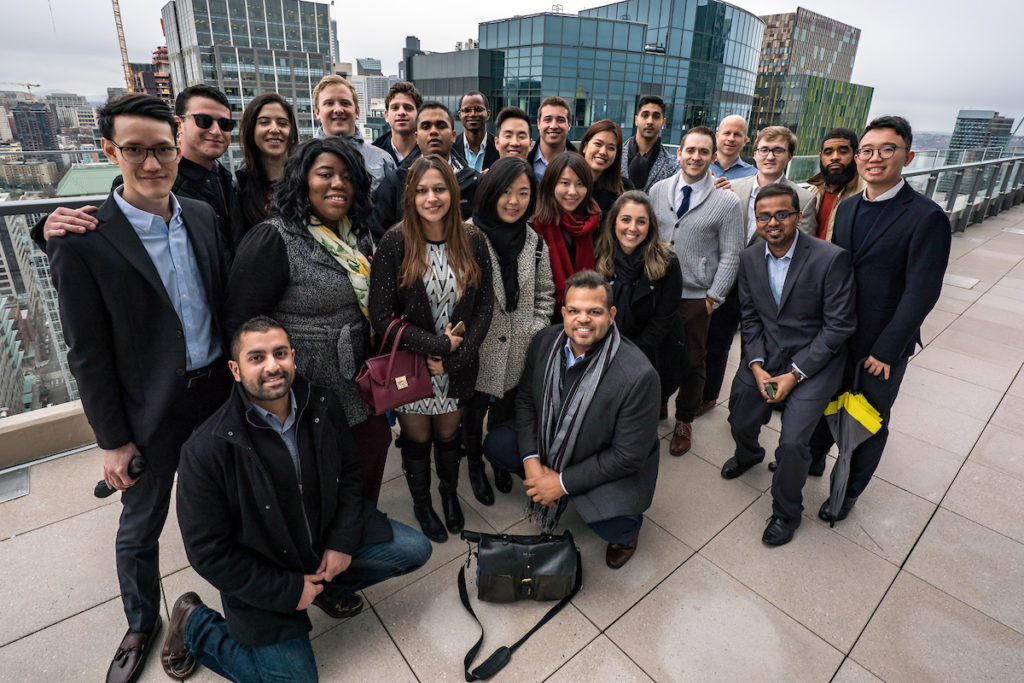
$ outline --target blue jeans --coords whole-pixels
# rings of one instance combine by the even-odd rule
[[[232,639],[228,634],[227,623],[220,614],[204,605],[196,609],[189,617],[185,630],[185,643],[197,661],[223,677],[242,682],[263,682],[292,681],[298,683],[318,680],[317,667],[308,635],[264,646],[247,646]],[[356,550],[349,568],[325,586],[325,592],[338,596],[347,595],[390,578],[411,572],[424,565],[431,555],[431,544],[423,534],[403,524],[389,520],[393,533],[392,541],[364,546]]]

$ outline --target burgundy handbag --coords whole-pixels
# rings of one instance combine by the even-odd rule
[[[361,396],[374,415],[380,415],[395,408],[433,395],[432,380],[427,368],[424,356],[408,350],[399,350],[399,342],[407,324],[396,318],[390,324],[385,333],[377,356],[366,360],[356,378]],[[402,323],[396,334],[390,353],[383,354],[389,334],[398,323]]]

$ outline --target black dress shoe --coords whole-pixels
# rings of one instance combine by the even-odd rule
[[[483,505],[489,506],[494,504],[494,494],[486,474],[483,462],[478,460],[467,459],[468,474],[473,494],[476,499]]]
[[[185,643],[185,631],[188,619],[195,610],[204,603],[195,592],[187,592],[179,597],[174,604],[171,612],[168,632],[165,638],[161,654],[161,661],[164,671],[169,677],[180,680],[187,678],[194,672],[197,662]]]
[[[132,683],[138,679],[141,674],[150,651],[153,647],[156,636],[161,627],[161,620],[158,615],[151,630],[146,632],[137,632],[127,631],[116,652],[107,673],[106,683]]]
[[[732,479],[737,478],[760,462],[761,461],[755,461],[748,464],[741,464],[734,455],[728,459],[723,465],[721,471],[721,476],[726,479]]]
[[[849,513],[856,504],[857,497],[845,499],[842,504],[838,513],[832,518],[828,498],[823,502],[818,512],[819,519],[832,523],[846,519]]]
[[[503,469],[495,467],[494,470],[494,486],[499,492],[508,493],[513,489],[513,482],[511,473]]]
[[[329,596],[322,592],[314,598],[313,604],[320,608],[329,616],[335,619],[339,619],[351,617],[360,613],[363,608],[363,600],[358,594],[354,594],[338,597]]]
[[[801,516],[788,520],[773,514],[769,519],[762,537],[762,542],[767,545],[772,546],[778,546],[786,544],[792,539],[796,529],[800,526],[801,520]]]

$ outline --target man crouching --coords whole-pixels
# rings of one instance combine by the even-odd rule
[[[178,472],[177,511],[186,552],[194,569],[221,592],[224,616],[205,606],[195,593],[185,593],[175,602],[162,654],[163,669],[171,678],[183,679],[192,673],[197,662],[234,681],[268,680],[316,681],[317,669],[308,635],[311,625],[306,610],[313,603],[334,618],[353,616],[363,608],[357,590],[420,568],[431,556],[431,544],[421,533],[387,518],[361,496],[360,465],[343,411],[333,393],[296,375],[293,349],[286,331],[276,321],[261,316],[244,323],[232,338],[230,369],[237,383],[230,397],[185,443]]]

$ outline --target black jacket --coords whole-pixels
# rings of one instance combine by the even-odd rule
[[[101,448],[112,449],[133,441],[143,452],[174,401],[184,390],[187,354],[182,324],[146,248],[111,196],[95,213],[99,223],[94,230],[50,240],[47,246],[51,274],[57,291],[70,368],[78,383],[85,413]],[[216,232],[216,217],[208,204],[182,197],[178,200],[213,318],[215,338],[222,338],[222,308],[227,271]],[[150,467],[173,472],[175,463],[150,462]]]
[[[376,245],[386,232],[403,218],[402,202],[407,174],[412,164],[422,154],[417,146],[403,160],[395,172],[386,174],[377,189],[373,211],[367,222]],[[460,189],[460,210],[464,221],[472,217],[473,199],[480,174],[471,168],[459,152],[453,147],[451,153],[452,166]]]
[[[491,265],[486,239],[479,229],[467,225],[466,230],[472,252],[481,270],[480,287],[465,289],[453,308],[451,318],[453,326],[460,321],[465,322],[466,330],[462,343],[455,352],[451,352],[448,337],[434,333],[435,327],[426,289],[421,280],[412,287],[399,289],[401,266],[404,255],[404,239],[400,229],[390,230],[380,242],[371,271],[369,306],[370,319],[375,332],[381,338],[392,320],[399,316],[411,324],[403,332],[400,346],[423,355],[442,356],[444,369],[449,376],[449,398],[467,399],[473,396],[478,370],[478,350],[488,332],[493,308],[493,296]]]
[[[494,135],[488,132],[485,139],[483,166],[485,172],[500,156],[496,146]],[[456,138],[453,149],[464,158],[466,158],[465,149],[465,133],[459,133]]]
[[[851,252],[856,290],[857,328],[849,340],[850,360],[854,362],[870,354],[883,363],[892,364],[902,358],[911,356],[921,341],[919,328],[939,297],[951,246],[951,230],[949,221],[941,207],[906,184],[888,204],[868,232],[859,250],[852,252],[852,228],[862,196],[851,197],[839,205],[834,222],[833,243]]]
[[[303,480],[302,490],[283,440],[246,402],[239,384],[230,397],[185,443],[178,471],[177,514],[187,555],[194,569],[220,591],[229,635],[243,644],[254,646],[272,644],[304,635],[311,629],[307,612],[295,610],[303,590],[303,574],[314,574],[325,548],[351,554],[360,546],[392,540],[389,521],[361,495],[361,466],[344,414],[331,391],[296,377],[293,387],[298,411],[297,434]]]

